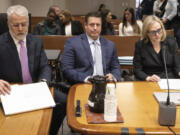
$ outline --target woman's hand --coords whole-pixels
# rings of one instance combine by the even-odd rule
[[[160,77],[154,74],[155,75],[149,76],[147,77],[146,80],[147,81],[157,82],[160,81]]]

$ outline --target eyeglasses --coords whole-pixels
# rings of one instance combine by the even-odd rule
[[[155,36],[153,35],[160,34],[161,34],[162,30],[160,27],[159,29],[158,29],[155,31],[150,31],[148,32],[149,34]]]
[[[21,24],[21,28],[22,26],[23,28],[29,25],[27,24],[29,23],[25,22],[23,23],[19,23],[15,24],[11,23],[14,28],[18,28]]]

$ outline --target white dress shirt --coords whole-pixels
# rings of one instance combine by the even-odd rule
[[[68,36],[72,36],[72,34],[71,23],[67,24],[69,25],[65,25],[65,35]]]

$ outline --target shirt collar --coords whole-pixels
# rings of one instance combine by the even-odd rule
[[[100,42],[99,38],[100,40],[99,35],[97,39],[98,40],[93,40],[90,36],[88,36],[87,32],[86,34],[87,38],[90,45],[93,44],[94,41],[99,45],[101,45]]]

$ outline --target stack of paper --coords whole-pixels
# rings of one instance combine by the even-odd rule
[[[153,93],[155,97],[158,102],[166,102],[167,100],[167,92],[155,92]],[[176,105],[180,105],[180,92],[170,92],[170,102],[174,102]]]
[[[39,83],[28,84],[20,85],[12,85],[11,87],[11,91],[10,95],[6,94],[5,96],[1,95],[0,95],[4,111],[5,115],[9,115],[19,113],[35,110],[44,108],[53,107],[55,106],[55,103],[50,91],[46,83],[45,82],[41,82]]]
[[[133,65],[133,56],[119,56],[118,58],[120,65]]]
[[[169,89],[178,90],[180,90],[180,79],[168,79],[169,85]],[[158,83],[160,87],[160,89],[168,89],[167,84],[167,79],[161,79]]]
[[[46,49],[45,52],[47,56],[48,60],[56,60],[60,54],[60,50],[54,50],[56,49],[49,50],[51,49]]]

